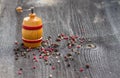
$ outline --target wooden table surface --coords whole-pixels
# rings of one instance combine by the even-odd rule
[[[49,78],[49,75],[52,74],[54,78],[120,78],[120,24],[120,1],[118,0],[0,0],[0,78]],[[49,61],[56,66],[56,70],[51,70],[50,66],[44,64],[43,60],[39,60],[39,63],[35,63],[30,59],[25,59],[21,57],[16,62],[15,57],[13,50],[15,46],[14,43],[15,40],[21,42],[21,27],[23,18],[28,15],[29,11],[26,11],[22,13],[16,13],[15,9],[17,6],[21,6],[25,9],[27,9],[32,6],[36,7],[35,8],[35,12],[38,16],[42,18],[44,26],[43,25],[44,34],[44,38],[46,38],[50,35],[54,39],[56,38],[59,33],[64,33],[70,35],[79,35],[79,37],[81,37],[88,38],[92,40],[92,44],[96,45],[96,48],[88,49],[84,47],[84,48],[80,49],[80,55],[74,55],[74,61],[70,61],[71,66],[69,67],[66,66],[66,63],[62,57],[60,57],[60,63],[56,63],[56,58],[51,58]],[[83,73],[78,70],[82,67],[83,69],[86,64],[87,64],[91,65],[89,69],[84,69]],[[23,68],[23,72],[22,75],[18,75],[17,72],[19,68]],[[37,65],[37,69],[34,70],[30,68],[34,65]],[[67,51],[63,49],[64,50],[60,50],[61,53],[65,53]]]

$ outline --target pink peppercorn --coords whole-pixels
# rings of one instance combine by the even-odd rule
[[[85,70],[82,68],[80,68],[80,72],[83,72]]]
[[[46,53],[48,52],[44,50],[45,51],[43,51],[45,55]]]
[[[68,49],[71,49],[73,47],[70,45],[69,44]]]
[[[63,39],[67,40],[70,39],[66,36],[64,36]]]
[[[36,66],[31,67],[34,69],[36,69]]]
[[[43,48],[42,46],[41,51],[45,51],[44,46]]]
[[[85,40],[80,40],[80,43],[83,43],[84,41]]]
[[[13,42],[17,45],[18,45],[18,41]]]
[[[41,50],[37,51],[40,52],[41,52]]]
[[[64,33],[61,33],[60,36],[64,37],[65,36]]]
[[[39,56],[39,59],[42,59],[43,57],[44,56]]]
[[[67,59],[67,56],[64,56],[65,59]]]
[[[35,59],[35,62],[38,62],[38,59]]]
[[[82,46],[80,45],[75,46],[78,48],[79,48]]]
[[[32,58],[35,60],[38,58],[35,56]]]
[[[48,56],[44,56],[44,60],[47,61],[48,60]]]
[[[34,55],[35,55],[35,53],[31,53]]]
[[[55,66],[52,66],[52,70],[55,70]]]
[[[22,71],[20,69],[18,72],[18,75],[21,75],[22,73]]]

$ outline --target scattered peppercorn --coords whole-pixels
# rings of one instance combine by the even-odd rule
[[[53,77],[51,73],[49,76],[49,78],[52,78]]]
[[[57,37],[56,42],[60,42],[61,40],[62,39],[58,38]]]
[[[70,64],[68,62],[67,67],[70,67]]]
[[[18,45],[18,41],[13,42],[17,45]]]
[[[83,72],[85,70],[82,68],[80,68],[80,72]]]
[[[90,67],[89,64],[87,64],[84,66],[88,69]]]
[[[23,42],[22,44],[21,42],[21,46],[24,46]]]
[[[53,64],[49,63],[50,66]]]
[[[22,71],[23,69],[22,68],[18,69]]]
[[[20,69],[18,72],[18,75],[21,75],[22,73],[22,71]]]
[[[15,57],[15,60],[18,60],[18,57]]]
[[[55,66],[52,66],[52,70],[55,70]]]
[[[34,69],[36,69],[36,66],[31,67]]]

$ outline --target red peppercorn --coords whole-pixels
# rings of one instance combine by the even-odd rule
[[[47,52],[46,50],[42,52],[44,52],[45,55]]]
[[[69,44],[68,49],[71,49],[73,47],[70,45]]]
[[[22,73],[22,71],[20,69],[18,72],[18,75],[21,75]]]
[[[48,60],[48,56],[44,56],[44,60],[47,61]]]
[[[64,56],[65,59],[67,59],[67,56]]]
[[[52,52],[54,50],[51,48],[49,48],[49,52]]]
[[[62,40],[59,38],[57,38],[56,41],[59,42]]]
[[[36,69],[36,66],[31,67],[34,69]]]
[[[44,46],[43,48],[42,46],[41,51],[45,51]]]
[[[80,40],[80,43],[83,43],[84,41],[85,40]]]
[[[35,53],[31,53],[34,55],[35,55]]]
[[[55,70],[55,66],[52,66],[52,70]]]
[[[38,62],[38,59],[35,59],[35,62]]]
[[[35,60],[38,58],[35,56],[32,58]]]
[[[42,59],[43,57],[44,56],[39,56],[39,59]]]
[[[82,68],[80,68],[80,72],[83,72],[85,70]]]
[[[64,37],[66,35],[63,33],[61,33],[60,36]]]
[[[78,48],[79,48],[82,46],[80,45],[75,46]]]
[[[69,39],[68,36],[64,36],[63,39],[68,40]]]

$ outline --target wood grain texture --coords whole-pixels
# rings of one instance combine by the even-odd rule
[[[54,0],[52,2],[48,4],[40,2],[40,0],[33,1],[33,0],[1,0],[0,7],[1,10],[0,15],[0,78],[48,78],[50,74],[52,74],[54,78],[119,78],[120,74],[120,56],[120,29],[119,25],[120,19],[119,12],[120,14],[120,2],[116,0],[60,0],[62,1]],[[21,43],[21,29],[22,19],[26,16],[27,16],[29,12],[23,12],[22,14],[18,13],[15,12],[15,8],[20,5],[25,9],[27,9],[32,6],[35,6],[35,11],[38,16],[42,18],[44,26],[43,28],[44,30],[44,38],[47,38],[47,36],[51,35],[53,39],[55,39],[59,33],[64,33],[70,35],[78,35],[81,37],[90,38],[92,41],[96,46],[96,48],[92,49],[88,49],[84,48],[80,49],[80,55],[74,55],[74,61],[70,61],[71,66],[69,67],[66,66],[66,63],[62,57],[58,58],[62,61],[60,63],[56,63],[57,59],[53,57],[50,58],[49,62],[50,62],[56,66],[56,70],[52,71],[50,66],[45,65],[43,61],[41,60],[40,59],[39,63],[35,63],[30,59],[19,58],[18,62],[14,60],[14,54],[13,50],[14,46],[14,41],[17,40]],[[79,72],[79,67],[84,67],[86,63],[90,64],[90,69],[86,70],[83,73]],[[20,77],[17,73],[17,70],[22,67],[24,72]],[[31,69],[33,65],[39,66],[37,70],[35,70]],[[65,49],[61,50],[60,50],[62,54],[67,53]]]

